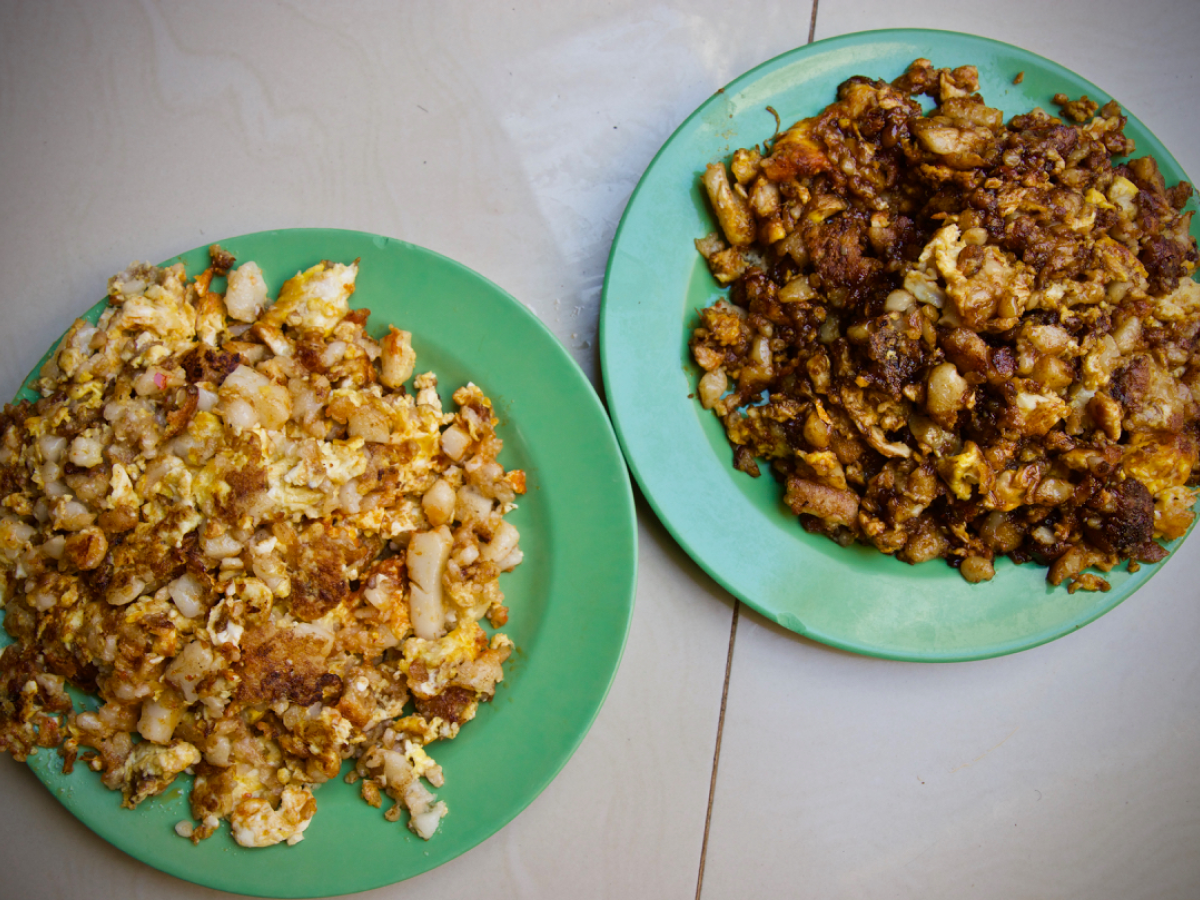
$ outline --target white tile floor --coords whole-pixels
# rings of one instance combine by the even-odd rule
[[[99,283],[134,257],[158,259],[227,235],[300,224],[352,228],[401,237],[457,258],[531,306],[597,384],[596,321],[607,250],[628,196],[656,150],[691,110],[734,76],[809,39],[883,27],[928,27],[982,34],[1049,56],[1110,90],[1169,146],[1184,168],[1200,178],[1200,4],[1192,0],[989,0],[848,0],[790,3],[580,1],[576,4],[9,2],[0,6],[0,396],[8,396],[68,319],[96,298]],[[1075,635],[1017,656],[933,667],[860,658],[795,637],[735,603],[676,546],[645,503],[639,503],[639,597],[623,664],[592,732],[559,777],[518,819],[475,850],[428,874],[363,896],[637,897],[1054,898],[1189,900],[1200,895],[1200,552],[1190,545],[1135,597]],[[22,766],[0,759],[0,899],[223,897],[157,872],[106,845],[60,808]]]

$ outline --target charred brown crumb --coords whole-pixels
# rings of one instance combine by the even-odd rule
[[[1055,104],[1059,106],[1065,116],[1075,122],[1080,123],[1090,120],[1101,106],[1084,95],[1075,100],[1071,100],[1066,94],[1056,93],[1052,99]]]
[[[242,361],[238,354],[225,352],[201,344],[192,347],[182,354],[177,362],[186,374],[188,383],[193,385],[202,382],[207,382],[213,387],[220,387],[226,378]]]
[[[428,698],[415,697],[414,704],[418,712],[427,719],[439,718],[448,723],[457,725],[467,720],[468,712],[477,701],[475,692],[459,687],[450,687],[434,697]]]
[[[210,245],[209,251],[212,268],[219,274],[223,275],[233,268],[236,263],[236,257],[227,251],[218,244]]]

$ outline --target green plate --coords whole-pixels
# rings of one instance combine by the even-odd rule
[[[412,332],[418,370],[437,373],[443,398],[468,380],[479,384],[495,405],[505,446],[499,461],[527,472],[528,490],[509,519],[520,529],[525,562],[500,580],[512,615],[504,630],[517,645],[495,697],[455,739],[430,750],[445,771],[445,787],[436,791],[451,809],[432,840],[424,842],[359,799],[358,789],[336,779],[316,789],[318,810],[301,844],[252,850],[237,847],[225,829],[197,846],[175,835],[174,824],[189,817],[186,799],[190,778],[131,812],[83,766],[64,778],[55,753],[43,750],[29,761],[40,779],[71,812],[102,837],[141,861],[185,880],[228,891],[270,897],[309,897],[344,894],[393,883],[433,868],[471,849],[509,822],[547,786],[581,742],[603,702],[620,660],[632,612],[636,561],[635,515],[630,482],[609,422],[591,385],[549,330],[522,304],[476,273],[451,260],[409,243],[352,231],[305,229],[252,234],[219,242],[242,261],[254,259],[263,269],[273,296],[285,279],[323,259],[346,262],[362,258],[354,304],[371,308],[370,330],[378,336],[390,322]],[[208,265],[205,247],[180,256],[194,275]]]
[[[626,458],[654,510],[691,557],[727,590],[771,620],[809,638],[858,653],[914,661],[949,661],[990,657],[1028,648],[1072,632],[1114,607],[1152,577],[1158,566],[1143,566],[1137,574],[1113,570],[1110,593],[1072,593],[1045,583],[1045,568],[1002,561],[992,582],[972,587],[940,560],[913,567],[866,547],[840,548],[827,539],[806,534],[782,502],[780,489],[768,474],[756,480],[732,469],[730,448],[717,419],[692,398],[699,372],[686,348],[697,312],[722,294],[692,242],[717,228],[699,182],[706,163],[729,159],[734,150],[759,144],[772,135],[776,121],[767,107],[777,109],[784,128],[833,102],[838,84],[856,74],[892,80],[916,58],[927,57],[938,67],[977,66],[984,100],[1011,115],[1038,106],[1053,110],[1051,98],[1057,91],[1106,102],[1110,95],[1063,67],[1016,47],[975,36],[947,32],[907,29],[850,34],[812,44],[763,63],[711,97],[678,128],[646,170],[624,213],[610,254],[601,308],[600,351],[608,402]],[[1126,133],[1136,139],[1139,154],[1153,153],[1169,183],[1186,177],[1176,162],[1142,124],[1130,115]]]

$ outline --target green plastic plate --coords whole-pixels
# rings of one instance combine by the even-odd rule
[[[512,615],[504,630],[517,645],[496,695],[454,741],[430,747],[445,773],[446,785],[436,793],[451,809],[435,836],[426,843],[361,800],[356,789],[336,779],[316,789],[317,812],[301,844],[252,850],[241,848],[223,830],[196,846],[174,834],[174,824],[189,817],[186,799],[191,779],[181,779],[164,794],[130,811],[82,765],[70,777],[60,774],[57,754],[43,750],[29,760],[38,777],[71,812],[103,838],[143,862],[185,880],[228,891],[268,897],[310,897],[346,894],[396,882],[433,868],[473,848],[510,821],[548,785],[582,741],[601,706],[619,664],[632,612],[636,561],[635,515],[630,481],[609,422],[592,387],[565,350],[533,314],[500,288],[458,263],[414,245],[374,235],[341,230],[307,229],[257,233],[219,242],[242,261],[254,259],[262,267],[273,295],[285,279],[323,259],[346,262],[361,258],[354,305],[371,308],[370,330],[378,336],[390,322],[412,332],[418,371],[435,371],[443,398],[468,380],[480,385],[495,405],[505,446],[499,461],[527,472],[528,490],[509,519],[520,529],[525,562],[500,580]],[[208,265],[205,247],[179,256],[194,275]]]
[[[1051,110],[1055,92],[1107,102],[1110,95],[1061,66],[1017,47],[966,34],[907,29],[857,33],[818,42],[777,57],[741,76],[704,103],[673,134],[646,170],[624,213],[609,258],[600,320],[600,351],[608,404],[628,462],[655,512],[691,557],[728,591],[776,623],[815,640],[861,654],[914,661],[950,661],[989,657],[1026,649],[1074,631],[1116,606],[1150,578],[1159,567],[1145,565],[1136,574],[1114,569],[1109,593],[1069,592],[1046,584],[1044,568],[1001,561],[993,581],[972,587],[940,560],[913,567],[866,547],[841,548],[826,539],[806,534],[783,504],[778,486],[768,474],[756,480],[731,468],[731,450],[716,418],[692,398],[699,372],[686,348],[697,312],[722,294],[692,242],[716,229],[699,182],[706,164],[728,159],[735,149],[760,144],[775,132],[774,108],[785,127],[834,101],[838,84],[856,74],[892,80],[916,58],[927,57],[938,67],[977,66],[984,100],[1011,115],[1038,106]],[[1153,153],[1170,184],[1186,177],[1176,162],[1141,123],[1130,115],[1126,133],[1136,140],[1139,154]]]

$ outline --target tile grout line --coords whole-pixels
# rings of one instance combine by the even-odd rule
[[[719,761],[734,648],[741,606],[741,602],[735,599],[730,635],[718,721],[706,814],[696,892],[696,900],[700,900],[703,882],[715,791],[717,780]]]
[[[701,900],[710,830],[726,711],[733,656],[741,606],[741,601],[735,599],[719,713],[708,799],[695,898]],[[819,0],[813,0],[807,40],[808,45],[814,42]]]

